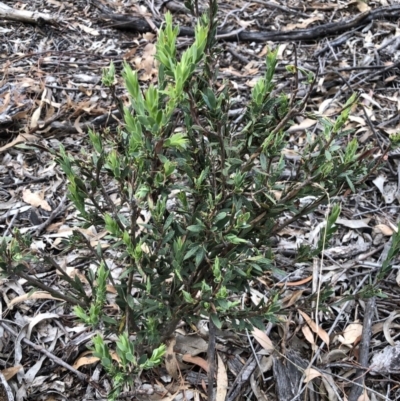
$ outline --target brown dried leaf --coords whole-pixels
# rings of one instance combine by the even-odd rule
[[[357,400],[358,401],[370,401],[370,398],[369,397],[366,389],[364,389],[363,394],[361,394]]]
[[[311,368],[307,368],[306,370],[305,368],[304,375],[305,373],[304,383],[307,383],[315,378],[320,377],[321,375],[321,373],[315,369]]]
[[[357,0],[357,7],[358,9],[361,13],[366,12],[371,10],[371,8],[368,4],[368,3],[362,0]]]
[[[37,139],[36,136],[28,134],[21,134],[11,142],[2,147],[0,147],[0,153],[1,153],[15,146],[20,143],[24,143],[30,141],[34,141]]]
[[[195,357],[190,356],[192,355],[186,354],[182,356],[182,360],[185,362],[191,363],[196,365],[200,367],[207,372],[208,372],[209,368],[208,362],[204,359],[200,357],[197,356]]]
[[[32,294],[28,293],[16,297],[8,304],[8,308],[12,310],[13,306],[17,304],[28,300],[45,299],[50,299],[64,301],[61,299],[57,298],[53,296],[49,293],[44,291],[37,291]]]
[[[263,347],[266,351],[273,352],[275,348],[272,342],[269,338],[264,332],[257,328],[253,328],[252,334],[257,342]]]
[[[287,308],[295,304],[301,297],[304,291],[305,290],[298,290],[296,291],[295,291],[287,297],[285,297],[282,301],[282,309]],[[288,284],[292,284],[294,283],[290,283]]]
[[[307,326],[303,326],[301,330],[302,330],[303,334],[306,339],[313,347],[313,349],[316,345],[314,338],[314,336],[311,331],[309,327]]]
[[[310,276],[296,282],[278,283],[275,285],[280,286],[289,286],[289,287],[293,286],[297,286],[305,284],[310,281],[311,281],[313,277],[311,276]]]
[[[392,236],[394,232],[394,230],[388,226],[384,224],[379,224],[374,227],[374,231],[380,232],[381,233],[386,236]]]
[[[93,356],[81,356],[74,362],[73,366],[75,369],[79,369],[82,366],[89,365],[99,361],[100,359],[100,358]]]
[[[42,108],[42,106],[40,106],[33,112],[30,123],[30,128],[34,128],[37,127],[41,112]]]
[[[217,353],[218,366],[217,371],[217,384],[216,401],[225,401],[228,387],[228,381],[227,372],[223,361],[219,354]]]
[[[8,368],[7,368],[1,371],[4,377],[7,381],[11,379],[22,369],[22,365],[19,365]]]
[[[299,312],[302,316],[313,332],[316,333],[329,347],[329,336],[325,330],[321,328],[306,314],[300,310],[298,310]]]
[[[28,189],[23,190],[23,198],[24,202],[31,205],[35,207],[41,207],[43,210],[50,211],[52,210],[50,206],[46,200],[44,200],[44,191],[38,192],[32,192]]]
[[[338,336],[339,341],[344,345],[348,345],[356,343],[360,338],[362,334],[363,326],[359,323],[353,323],[348,325],[344,331],[343,336]]]

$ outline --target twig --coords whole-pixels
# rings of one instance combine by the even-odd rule
[[[50,293],[53,297],[63,300],[73,305],[79,305],[84,308],[88,307],[87,306],[86,303],[80,300],[70,296],[62,294],[62,293],[51,288],[51,287],[44,284],[40,281],[32,277],[23,271],[18,271],[17,275],[22,278],[26,280],[31,285],[39,288]]]
[[[228,39],[236,36],[240,34],[239,33],[245,30],[245,28],[243,27],[240,28],[227,33],[217,34],[216,37],[217,40],[222,39]]]
[[[209,340],[207,353],[208,357],[207,359],[209,367],[208,374],[207,372],[208,380],[208,401],[214,401],[214,387],[215,365],[215,357],[216,335],[216,328],[211,318],[209,320]]]
[[[367,300],[364,317],[362,337],[359,352],[359,363],[360,367],[356,371],[356,377],[349,396],[349,401],[357,401],[363,390],[363,386],[359,386],[364,382],[365,367],[366,369],[368,365],[369,350],[371,338],[371,334],[372,319],[374,314],[375,302],[375,297],[372,297]]]
[[[19,214],[19,210],[18,209],[12,218],[11,221],[3,235],[3,239],[4,238],[6,237],[13,226],[16,219]],[[6,220],[8,216],[11,209],[6,213]]]
[[[259,360],[257,354],[250,337],[248,330],[246,328],[246,333],[248,340],[248,342],[251,348],[253,355],[254,358],[256,362],[264,381],[266,381],[265,380],[262,368]]]
[[[234,47],[230,45],[227,46],[227,51],[228,51],[236,58],[242,63],[246,65],[249,63],[249,59],[242,55],[236,52]],[[241,110],[243,109],[238,109]]]

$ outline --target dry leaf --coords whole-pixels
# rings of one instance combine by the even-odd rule
[[[282,300],[282,309],[288,308],[289,307],[295,304],[301,297],[304,291],[305,290],[296,290],[298,291],[294,291],[293,293],[286,297]]]
[[[382,175],[380,175],[372,181],[374,185],[378,188],[382,195],[384,192],[384,184],[386,181],[386,177]]]
[[[216,401],[225,401],[228,387],[228,381],[227,372],[223,361],[219,354],[217,353],[218,366],[217,371],[217,384]]]
[[[349,220],[347,219],[339,218],[336,220],[336,224],[339,224],[349,228],[355,229],[364,228],[370,228],[368,224],[370,220],[369,218],[362,219],[356,220]]]
[[[325,330],[321,328],[306,314],[300,310],[298,310],[299,312],[302,316],[313,332],[317,334],[322,340],[323,341],[329,346],[329,336]]]
[[[88,27],[83,24],[76,23],[75,26],[77,26],[81,29],[86,33],[90,34],[94,36],[98,36],[100,34],[98,30]]]
[[[312,280],[312,275],[301,280],[295,282],[279,283],[275,284],[278,286],[297,286],[305,284],[310,281]]]
[[[357,6],[358,10],[362,13],[367,12],[371,10],[371,8],[367,3],[366,1],[362,0],[357,0]]]
[[[30,123],[30,128],[34,128],[37,127],[39,119],[41,114],[42,108],[42,106],[39,106],[32,114],[31,120]]]
[[[357,116],[349,116],[349,121],[356,122],[360,125],[363,126],[367,125],[366,124],[366,120],[365,122],[364,118]]]
[[[190,356],[192,355],[186,354],[182,356],[182,361],[192,363],[200,367],[207,372],[208,372],[209,368],[208,362],[204,359],[200,357],[197,356],[195,357]]]
[[[321,375],[321,373],[315,369],[311,368],[306,368],[304,372],[305,376],[304,382],[307,383],[315,378],[320,377]]]
[[[20,143],[24,143],[30,141],[34,141],[37,139],[36,136],[28,134],[21,134],[11,142],[2,147],[0,147],[0,153],[13,147]]]
[[[319,115],[326,115],[325,112],[331,105],[333,102],[334,104],[334,100],[333,98],[330,98],[326,99],[319,105],[318,112]]]
[[[318,120],[306,118],[308,119],[304,119],[300,124],[293,125],[286,131],[289,133],[299,131],[304,131],[317,123],[317,121]]]
[[[269,338],[264,332],[257,328],[253,328],[252,334],[254,338],[266,351],[273,352],[275,348],[272,342]]]
[[[254,20],[249,21],[239,20],[238,19],[238,23],[241,27],[245,28],[249,28],[248,27],[254,24]]]
[[[179,335],[179,333],[176,337],[176,343],[174,349],[181,354],[189,354],[195,356],[201,353],[207,352],[208,347],[208,343],[199,335],[189,335],[191,336],[183,335]]]
[[[271,191],[274,196],[275,200],[279,201],[281,198],[282,192],[284,191],[273,190]]]
[[[365,388],[363,394],[361,394],[357,400],[358,401],[370,401],[370,398],[369,397],[366,389]]]
[[[7,381],[11,379],[22,369],[22,365],[19,365],[8,368],[7,368],[1,371],[4,377]]]
[[[386,236],[392,236],[394,232],[394,230],[388,226],[384,224],[379,224],[374,227],[374,231],[380,232],[381,233]]]
[[[372,104],[377,107],[377,108],[382,109],[382,106],[377,102],[369,95],[366,93],[361,93],[360,96],[360,98],[363,98],[367,101],[362,103],[366,105]]]
[[[335,395],[341,392],[331,376],[327,374],[323,374],[321,377],[322,381],[327,393],[327,395],[326,399],[330,401],[338,401],[338,397]]]
[[[52,210],[50,206],[44,198],[44,193],[43,191],[34,193],[35,192],[31,192],[29,189],[27,189],[23,191],[23,198],[24,202],[31,205],[35,207],[41,207],[43,210],[50,211]]]
[[[74,362],[73,366],[75,369],[79,369],[79,367],[92,364],[99,361],[100,359],[100,358],[93,356],[81,356],[83,357],[78,357],[78,359]]]
[[[359,340],[362,334],[363,326],[359,323],[353,323],[348,325],[344,331],[343,336],[338,336],[339,341],[343,344],[347,345],[353,344],[359,341],[356,340]]]
[[[311,344],[313,349],[317,348],[316,347],[316,345],[315,341],[314,336],[311,331],[309,327],[307,326],[303,326],[301,329],[306,340]]]
[[[15,297],[8,305],[8,308],[12,310],[13,306],[17,304],[28,300],[45,299],[50,299],[63,301],[62,299],[54,297],[50,293],[43,291],[37,291],[31,294],[30,293],[24,294],[20,296]]]

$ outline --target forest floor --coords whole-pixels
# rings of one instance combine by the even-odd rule
[[[390,137],[400,133],[399,69],[400,65],[400,6],[396,0],[369,1],[227,0],[219,2],[218,44],[222,50],[218,73],[231,87],[238,101],[248,99],[252,86],[265,72],[265,54],[279,46],[275,91],[290,92],[293,84],[285,67],[297,64],[299,72],[298,98],[305,97],[307,70],[319,75],[309,98],[306,112],[333,119],[353,92],[359,93],[360,106],[352,110],[346,129],[352,129],[360,144],[376,149],[376,156],[386,159],[383,165],[357,193],[347,193],[341,200],[342,210],[335,238],[314,265],[296,265],[291,258],[299,244],[312,240],[326,216],[318,211],[304,219],[301,224],[290,225],[280,232],[274,249],[277,267],[287,272],[282,293],[282,310],[286,317],[283,324],[269,324],[259,338],[243,334],[218,337],[219,364],[216,383],[217,389],[228,388],[225,400],[345,400],[356,401],[400,399],[400,291],[400,265],[393,264],[391,272],[377,287],[382,296],[368,297],[363,290],[383,265],[399,222],[400,178],[396,149],[390,149]],[[101,84],[102,71],[113,62],[118,74],[117,96],[128,99],[120,76],[124,60],[138,71],[143,88],[157,81],[157,67],[154,57],[158,29],[169,9],[181,30],[178,40],[178,50],[192,44],[195,19],[179,1],[48,0],[10,1],[0,2],[0,210],[0,232],[5,239],[16,228],[32,235],[34,249],[49,251],[70,276],[79,275],[87,267],[81,253],[63,253],[64,239],[73,234],[77,216],[67,199],[66,179],[51,154],[38,149],[59,149],[61,144],[72,154],[88,148],[87,128],[115,130],[123,122],[107,86]],[[100,400],[106,398],[111,384],[99,362],[87,347],[94,334],[78,321],[69,306],[42,291],[32,292],[33,287],[23,278],[8,277],[0,280],[0,367],[17,400]],[[135,388],[122,394],[124,400],[206,400],[207,331],[189,332],[183,328],[177,331],[174,352],[183,359],[180,380],[173,379],[164,365],[137,378]],[[328,284],[331,290],[329,309],[316,314],[301,311],[304,299]],[[296,119],[288,134],[294,150],[317,122],[304,114]],[[50,283],[63,292],[66,285],[54,269],[27,272],[40,281]],[[264,334],[277,348],[273,356],[262,349]],[[101,240],[103,234],[89,229],[85,233],[93,244]],[[259,281],[267,287],[281,285],[272,276]],[[0,390],[0,401],[11,401],[11,396]],[[200,11],[207,11],[207,1],[199,2]],[[253,295],[262,296],[259,285]]]

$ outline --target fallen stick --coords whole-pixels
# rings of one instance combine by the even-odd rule
[[[1,2],[0,3],[0,18],[8,20],[17,21],[40,25],[44,23],[57,24],[57,18],[54,17],[48,14],[23,10],[19,10],[12,8]]]

